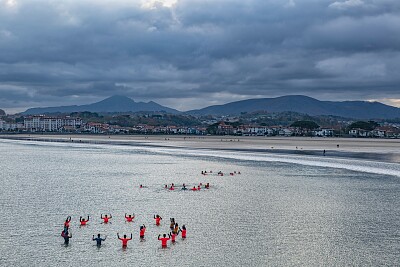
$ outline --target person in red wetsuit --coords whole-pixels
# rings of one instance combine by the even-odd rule
[[[121,239],[118,232],[117,235],[118,239],[122,241],[122,247],[127,247],[127,244],[129,240],[132,240],[132,234],[131,232],[131,237],[129,238],[128,239],[126,235],[122,236],[124,237],[122,238]]]
[[[80,224],[81,226],[85,226],[89,220],[89,214],[86,221],[83,217],[80,217]]]
[[[65,222],[64,223],[64,230],[65,228],[68,229],[69,228],[71,220],[71,216],[68,216]]]
[[[125,218],[127,222],[132,222],[135,217],[135,216],[134,212],[133,215],[129,215],[127,216],[126,212],[125,214]]]
[[[162,220],[162,218],[157,214],[158,215],[154,215],[155,222],[158,227],[160,224],[160,220]]]
[[[158,236],[158,240],[162,240],[161,241],[162,248],[167,248],[167,241],[171,240],[170,239],[170,234],[169,237],[166,237],[166,233],[165,235],[164,233],[162,238],[160,238],[161,235]]]
[[[111,213],[109,217],[107,216],[109,215],[105,214],[104,218],[101,213],[101,219],[103,219],[103,223],[107,224],[109,221],[110,218],[111,220],[112,216]]]
[[[190,190],[194,191],[197,191],[197,189],[194,185],[193,188]]]
[[[144,239],[145,235],[146,228],[144,224],[141,226],[140,227],[140,239]]]
[[[169,235],[171,238],[171,242],[174,243],[176,242],[176,238],[179,232],[178,233],[172,232],[171,231]]]
[[[185,225],[182,225],[182,230],[180,227],[179,230],[182,234],[181,235],[184,240],[186,237],[186,229]]]

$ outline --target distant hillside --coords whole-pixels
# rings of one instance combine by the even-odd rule
[[[368,119],[387,119],[400,118],[400,108],[389,106],[378,102],[352,101],[337,102],[333,101],[320,101],[310,97],[297,95],[272,98],[252,99],[234,102],[222,105],[216,105],[197,110],[192,110],[187,112],[188,114],[197,115],[237,115],[243,112],[251,112],[264,110],[268,112],[279,112],[290,111],[307,114],[312,116],[319,115],[328,115],[339,116],[347,118]]]
[[[151,111],[163,111],[174,114],[179,113],[179,111],[163,106],[151,101],[147,103],[141,102],[136,102],[128,97],[115,95],[96,103],[85,105],[80,105],[53,107],[35,108],[31,108],[22,113],[24,115],[33,115],[51,113],[62,113],[81,112],[85,111],[94,112],[128,112]]]
[[[0,110],[0,116],[6,115],[5,111],[1,109]]]

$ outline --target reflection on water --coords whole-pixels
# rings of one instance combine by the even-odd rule
[[[248,153],[179,150],[155,148],[144,149],[102,145],[58,144],[0,141],[0,168],[1,172],[0,205],[3,218],[0,222],[0,266],[53,266],[90,265],[126,266],[130,265],[153,266],[305,266],[395,265],[399,262],[400,240],[400,181],[398,165],[386,163],[365,163],[349,160],[280,155],[259,155]],[[169,233],[169,217],[174,217],[179,225],[186,224],[189,237],[185,240],[180,239],[168,249],[162,249],[157,234]],[[173,183],[180,185],[185,182],[188,187],[209,181],[212,188],[198,192],[175,190],[164,190],[163,185]],[[61,236],[62,225],[68,215],[72,216],[71,229],[72,237],[69,246],[64,246]],[[121,235],[133,233],[133,240],[129,241],[127,249],[122,249],[117,233]],[[241,175],[200,175],[201,170],[230,172],[241,171]],[[91,237],[97,233],[108,236],[99,249]],[[144,223],[147,227],[145,242],[140,241],[138,227]],[[78,227],[79,216],[92,216],[87,226]],[[101,224],[100,214],[113,214],[110,224]],[[160,228],[154,225],[153,214],[160,214],[163,218]],[[137,215],[132,223],[125,223],[124,213]],[[140,190],[140,183],[148,187]]]

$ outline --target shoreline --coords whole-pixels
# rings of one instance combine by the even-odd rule
[[[324,156],[324,149],[326,157],[361,159],[395,163],[400,163],[400,139],[368,139],[346,138],[301,137],[248,137],[206,136],[146,135],[87,135],[65,134],[61,135],[41,134],[15,134],[13,135],[0,135],[0,139],[28,141],[55,142],[93,144],[101,144],[157,147],[170,148],[197,149],[202,150],[207,149],[223,151],[228,151],[287,154],[319,156]]]

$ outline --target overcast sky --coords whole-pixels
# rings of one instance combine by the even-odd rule
[[[154,101],[181,111],[250,98],[270,97],[298,94],[310,96],[322,100],[376,100],[400,107],[400,0],[161,0],[157,1],[151,0],[81,0],[0,0],[0,107],[10,113],[24,110],[31,107],[93,103],[115,94],[128,96],[137,101]]]

